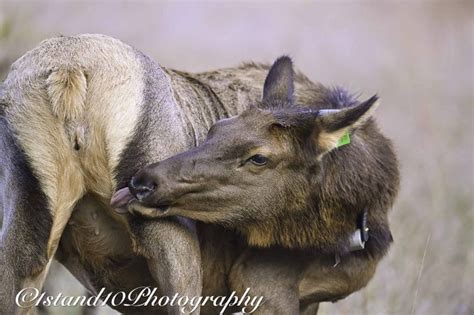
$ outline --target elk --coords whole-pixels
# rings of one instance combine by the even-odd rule
[[[320,89],[309,104],[298,104],[295,97],[294,72],[291,60],[287,57],[281,57],[272,66],[264,83],[262,100],[250,104],[246,110],[236,117],[220,120],[211,127],[204,142],[194,148],[143,168],[133,176],[127,187],[116,192],[112,206],[146,218],[164,218],[178,216],[237,230],[243,237],[244,247],[236,258],[227,274],[230,287],[238,292],[249,287],[266,298],[266,302],[258,312],[262,314],[283,314],[310,313],[316,310],[319,302],[338,300],[364,287],[372,277],[378,263],[387,251],[392,240],[387,215],[397,195],[399,184],[398,162],[391,143],[379,130],[371,116],[377,105],[377,95],[359,103],[342,89]],[[340,142],[346,136],[346,143]]]

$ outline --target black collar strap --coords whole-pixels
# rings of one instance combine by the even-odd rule
[[[351,252],[365,249],[365,244],[369,238],[369,229],[367,226],[367,211],[364,211],[358,218],[357,226],[357,230],[350,236],[349,243],[349,247]],[[332,266],[335,267],[339,264],[341,259],[339,254],[337,252],[335,255],[335,264]]]
[[[358,229],[351,235],[350,240],[350,251],[352,251],[363,250],[367,241],[369,237],[369,229],[367,226],[367,211],[365,211],[359,216],[358,221],[358,225],[357,223]]]

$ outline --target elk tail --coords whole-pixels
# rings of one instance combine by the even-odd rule
[[[87,81],[84,72],[77,69],[57,69],[59,70],[52,71],[47,80],[47,92],[51,102],[53,113],[59,118],[65,121],[71,120],[73,121],[82,117],[85,109],[85,103],[87,87]]]
[[[52,107],[52,113],[63,122],[72,143],[74,143],[74,147],[77,151],[85,143],[83,120],[84,120],[87,86],[87,80],[85,72],[79,69],[63,68],[52,71],[47,80],[47,91]]]

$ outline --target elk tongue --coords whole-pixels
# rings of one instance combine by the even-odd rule
[[[131,193],[128,187],[125,187],[115,192],[111,199],[110,206],[120,213],[124,213],[127,212],[127,206],[130,201],[134,199],[134,197]]]

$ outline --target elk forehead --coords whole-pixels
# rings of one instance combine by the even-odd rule
[[[265,140],[264,136],[268,136],[267,132],[271,124],[275,121],[272,114],[269,112],[256,109],[248,109],[240,115],[229,119],[225,119],[218,122],[212,126],[208,134],[209,139],[217,138],[219,140],[224,140],[227,142],[231,142],[237,139],[248,140],[258,138]]]
[[[221,120],[211,127],[206,141],[210,146],[211,150],[215,150],[220,151],[223,159],[239,157],[255,154],[273,155],[281,151],[283,146],[282,139],[278,134],[272,131],[270,127],[276,122],[274,115],[271,111],[251,108],[242,113],[241,115],[228,119]]]

